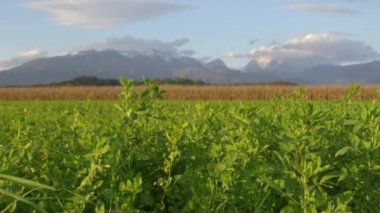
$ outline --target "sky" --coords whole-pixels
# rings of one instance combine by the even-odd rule
[[[145,53],[154,50],[165,51],[177,56],[184,55],[206,61],[221,57],[232,68],[242,68],[251,60],[255,60],[260,66],[265,67],[273,61],[314,64],[333,63],[337,64],[354,63],[379,59],[380,45],[380,28],[378,22],[380,18],[380,1],[375,0],[230,0],[2,0],[0,8],[0,70],[19,65],[28,60],[41,57],[62,55],[88,49],[115,49]]]

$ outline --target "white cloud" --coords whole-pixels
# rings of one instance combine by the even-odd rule
[[[0,61],[0,71],[3,70],[9,69],[22,64],[28,61],[39,58],[45,57],[47,56],[47,52],[38,50],[36,49],[32,49],[34,50],[30,50],[20,53],[16,56],[8,60],[6,60]]]
[[[146,55],[155,54],[167,59],[174,57],[188,57],[205,62],[211,59],[209,56],[205,56],[196,51],[189,49],[182,49],[190,40],[186,38],[183,38],[172,41],[167,42],[155,39],[151,39],[139,38],[128,36],[123,37],[118,37],[110,38],[103,42],[95,43],[83,46],[75,51],[70,52],[73,54],[76,54],[83,51],[92,50],[100,51],[107,50],[115,50],[120,52],[127,56],[142,55]]]
[[[29,50],[18,54],[19,57],[29,58],[38,57],[42,55],[46,55],[45,52],[39,51],[41,50],[34,49],[33,50]]]
[[[322,13],[335,14],[358,14],[359,12],[355,10],[344,7],[333,5],[325,5],[315,4],[303,3],[299,3],[297,4],[292,4],[283,6],[284,9],[289,10],[301,11],[310,12]]]
[[[189,57],[200,61],[205,62],[209,61],[211,58],[212,57],[208,56],[201,55],[199,52],[192,50],[185,49],[187,50],[182,50],[176,55],[178,56],[185,57]]]
[[[189,53],[189,50],[185,50],[184,54],[178,49],[188,43],[189,39],[184,38],[175,40],[170,42],[164,42],[159,40],[151,39],[146,39],[138,38],[127,36],[119,38],[111,38],[105,41],[106,42],[95,43],[85,46],[79,50],[87,50],[91,49],[100,51],[109,49],[116,50],[123,52],[141,54],[150,54],[154,52],[166,55],[171,56],[185,55]],[[191,55],[197,53],[193,51]]]
[[[249,55],[236,52],[229,52],[225,53],[223,57],[226,58],[244,58],[249,57]]]
[[[377,59],[380,57],[379,53],[374,50],[374,49],[364,42],[350,39],[350,38],[339,34],[329,33],[309,33],[309,34],[291,39],[283,44],[277,44],[259,47],[252,50],[249,54],[264,68],[273,63],[288,63],[303,67],[314,66],[320,64],[338,64],[354,62],[360,62]]]
[[[46,11],[52,13],[55,21],[63,25],[77,26],[89,28],[103,28],[120,26],[136,22],[152,19],[171,12],[181,11],[188,8],[188,6],[182,4],[162,1],[158,0],[33,0],[32,2],[24,4],[26,7]]]
[[[212,58],[213,57],[207,56],[203,56],[199,54],[194,54],[189,56],[187,56],[194,59],[205,63],[209,62]]]

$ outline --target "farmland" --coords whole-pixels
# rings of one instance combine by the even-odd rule
[[[160,101],[155,99],[164,95],[157,86],[149,84],[144,88],[134,90],[132,82],[124,82],[124,89],[118,101],[102,101],[0,102],[0,208],[6,211],[29,212],[33,210],[52,212],[253,212],[369,212],[380,207],[380,104],[376,101],[359,101],[355,99],[357,88],[345,91],[339,100],[327,102],[307,100],[307,91],[298,90],[290,92],[288,98],[278,97],[268,101],[235,101],[231,102],[215,101]]]
[[[160,86],[165,92],[164,99],[169,100],[272,100],[275,96],[288,97],[301,86],[279,85],[215,85],[193,86],[167,85]],[[22,87],[0,88],[0,101],[21,100],[86,100],[90,99],[95,100],[117,100],[119,93],[123,91],[123,87],[118,87],[102,86],[98,87],[92,86],[66,86],[62,87]],[[333,85],[329,86],[308,86],[304,87],[305,93],[305,97],[310,100],[336,100],[341,98],[350,86],[340,86]],[[361,93],[356,98],[362,100],[369,100],[379,98],[375,93],[380,87],[365,85],[361,87]],[[136,91],[141,91],[145,88],[142,86],[137,86]]]

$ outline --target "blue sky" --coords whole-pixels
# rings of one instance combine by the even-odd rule
[[[180,39],[187,39],[189,41],[169,47],[179,50],[193,50],[193,56],[199,59],[222,58],[232,67],[241,67],[254,57],[257,61],[276,60],[299,61],[298,54],[289,55],[287,47],[292,40],[316,48],[310,42],[338,49],[330,61],[320,58],[323,51],[334,52],[328,49],[322,50],[307,49],[308,53],[313,51],[311,58],[318,63],[333,62],[338,63],[376,59],[380,50],[380,28],[377,20],[380,20],[380,0],[280,0],[224,0],[74,0],[3,0],[0,9],[1,18],[0,23],[0,66],[11,66],[33,57],[53,56],[92,47],[96,44],[106,47],[110,38],[124,38],[130,42],[130,38],[141,39],[139,44],[147,46],[144,42],[162,47]],[[352,47],[352,52],[361,49],[363,53],[345,59],[342,53],[342,46]],[[300,51],[298,45],[295,51]],[[347,47],[344,51],[351,51]],[[308,34],[310,39],[305,39]]]

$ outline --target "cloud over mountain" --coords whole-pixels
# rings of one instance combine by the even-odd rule
[[[360,12],[349,8],[344,7],[335,5],[324,5],[318,4],[302,3],[298,3],[296,4],[291,4],[283,6],[284,9],[289,10],[301,11],[308,12],[322,13],[331,14],[357,14]]]
[[[378,59],[380,55],[369,45],[362,41],[354,40],[343,35],[332,33],[311,33],[294,38],[282,44],[276,44],[258,47],[251,50],[250,55],[260,66],[264,68],[274,62],[279,63],[295,64],[298,66],[309,67],[321,64],[337,64],[361,62]]]
[[[110,38],[102,42],[100,42],[84,45],[81,47],[74,49],[68,49],[66,53],[61,55],[69,54],[74,55],[81,52],[85,52],[91,50],[101,51],[108,50],[113,50],[122,53],[126,56],[145,55],[158,55],[164,58],[171,58],[175,57],[178,58],[184,56],[190,57],[199,60],[206,60],[210,59],[203,56],[201,56],[197,51],[186,49],[181,48],[187,44],[190,40],[186,38],[182,38],[171,41],[163,41],[155,39],[138,38],[129,36],[122,37],[116,37]],[[31,60],[48,56],[47,51],[44,51],[35,49],[20,53],[13,57],[9,59],[4,60],[0,60],[0,71],[3,70],[15,67]]]
[[[0,61],[0,71],[3,70],[11,68],[22,64],[28,61],[38,58],[45,57],[47,56],[47,52],[34,49],[35,50],[31,50],[20,53],[16,56],[10,59],[6,60]]]
[[[168,56],[191,55],[197,52],[190,50],[179,50],[179,48],[183,46],[189,42],[189,39],[183,38],[175,40],[170,42],[166,42],[154,39],[137,38],[129,36],[124,37],[116,37],[107,39],[105,42],[102,42],[90,44],[83,47],[82,50],[87,50],[92,49],[101,51],[102,50],[106,50],[110,49],[119,51],[124,52],[140,54],[145,54],[158,53],[163,54]]]
[[[244,58],[249,57],[249,55],[240,53],[238,52],[234,52],[233,51],[225,53],[223,57],[226,58]]]
[[[188,8],[186,5],[177,3],[157,0],[34,0],[25,4],[26,7],[39,10],[46,11],[52,13],[55,21],[63,25],[79,26],[89,28],[105,28],[125,25],[130,23],[143,21],[155,18],[171,12],[176,12],[184,10]]]

